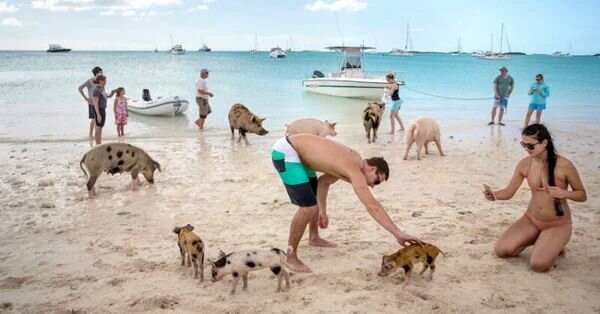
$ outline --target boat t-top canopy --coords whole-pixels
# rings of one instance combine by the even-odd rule
[[[340,66],[340,70],[344,71],[347,69],[362,69],[362,63],[361,61],[362,51],[369,49],[376,49],[373,47],[369,47],[360,45],[362,46],[334,46],[326,47],[325,49],[333,50],[338,52],[342,54],[342,58]]]
[[[328,46],[330,47],[325,47],[325,49],[334,50],[340,52],[355,52],[359,53],[363,51],[363,50],[374,49],[375,49],[375,47],[361,46]]]

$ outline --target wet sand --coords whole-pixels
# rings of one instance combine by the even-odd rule
[[[274,312],[281,313],[372,312],[441,313],[600,313],[600,276],[600,237],[597,232],[600,202],[596,194],[600,189],[600,133],[583,128],[554,132],[559,152],[575,162],[589,195],[586,203],[571,203],[574,231],[566,254],[549,273],[537,274],[528,268],[529,248],[516,258],[503,260],[494,257],[493,245],[503,230],[524,213],[530,193],[524,184],[511,201],[489,202],[481,196],[481,182],[496,188],[506,185],[519,159],[524,157],[515,122],[503,129],[496,127],[442,128],[445,157],[438,156],[435,147],[419,162],[413,149],[407,162],[403,160],[404,140],[401,135],[390,137],[382,126],[379,143],[367,144],[361,125],[340,125],[336,139],[366,156],[383,155],[391,165],[391,179],[372,191],[404,231],[439,246],[448,255],[439,257],[433,282],[415,274],[406,287],[402,271],[384,279],[377,276],[382,254],[394,252],[398,247],[392,236],[373,221],[345,182],[333,185],[328,198],[330,226],[321,235],[338,243],[338,248],[311,248],[303,238],[299,249],[300,257],[312,267],[314,274],[292,273],[292,289],[276,294],[276,278],[267,270],[250,273],[249,289],[230,297],[231,277],[216,283],[194,281],[189,268],[181,267],[173,226],[191,223],[207,245],[208,256],[215,258],[219,251],[275,247],[286,248],[290,220],[296,209],[290,202],[270,160],[270,147],[284,132],[277,129],[264,138],[249,134],[250,146],[230,143],[228,132],[209,128],[193,137],[161,138],[131,138],[126,141],[141,147],[162,164],[163,172],[155,174],[156,185],[143,184],[139,191],[130,191],[130,175],[101,176],[96,185],[98,197],[88,201],[84,175],[79,168],[79,159],[89,148],[87,141],[11,142],[0,143],[0,159],[4,170],[0,178],[0,312],[152,312],[203,313]],[[205,268],[205,277],[210,278],[210,270]]]

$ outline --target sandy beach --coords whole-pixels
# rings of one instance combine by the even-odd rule
[[[530,193],[525,183],[510,202],[487,202],[481,194],[481,182],[498,189],[507,183],[517,162],[526,154],[519,145],[518,122],[510,123],[506,128],[477,126],[451,129],[441,126],[446,157],[439,157],[435,149],[420,162],[413,150],[409,161],[402,160],[404,137],[385,135],[387,124],[380,131],[380,141],[368,145],[361,125],[340,125],[335,139],[355,149],[365,157],[383,155],[391,165],[391,178],[372,191],[404,231],[438,246],[448,255],[439,257],[433,282],[416,274],[404,288],[402,271],[384,279],[377,276],[382,255],[399,249],[392,236],[377,225],[357,199],[348,183],[334,184],[328,199],[330,227],[321,234],[339,244],[335,249],[309,247],[305,238],[300,245],[300,257],[312,267],[314,274],[292,273],[292,290],[276,293],[276,278],[267,270],[250,273],[249,289],[230,297],[231,277],[216,283],[192,279],[190,268],[182,267],[173,227],[191,223],[207,245],[208,257],[216,257],[220,248],[226,252],[254,248],[287,247],[288,228],[296,207],[291,204],[270,160],[270,147],[284,132],[276,129],[264,137],[249,135],[250,146],[230,143],[228,131],[210,128],[194,136],[175,138],[130,138],[126,141],[143,148],[162,165],[163,171],[155,175],[156,185],[143,184],[139,191],[130,191],[130,175],[101,176],[97,185],[98,198],[87,200],[86,179],[78,166],[82,155],[90,148],[87,141],[0,142],[0,160],[4,170],[0,178],[0,312],[15,313],[63,312],[80,313],[170,312],[183,313],[366,313],[370,312],[399,313],[600,313],[600,237],[598,233],[600,198],[600,143],[598,130],[582,127],[567,131],[553,131],[559,152],[575,162],[589,195],[586,203],[571,203],[574,231],[565,256],[549,273],[535,273],[528,268],[529,248],[517,258],[502,260],[495,257],[492,247],[503,230],[524,213]],[[210,279],[210,269],[205,268],[206,279]]]

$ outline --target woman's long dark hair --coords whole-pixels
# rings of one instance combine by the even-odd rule
[[[546,148],[547,152],[548,170],[548,180],[549,186],[555,186],[555,180],[554,171],[556,166],[557,156],[551,135],[548,130],[544,125],[540,124],[533,124],[526,127],[522,132],[522,136],[529,136],[535,138],[540,142],[547,139],[547,144]]]

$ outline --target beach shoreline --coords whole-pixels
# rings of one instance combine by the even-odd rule
[[[524,156],[517,127],[474,127],[442,126],[442,144],[448,156],[440,158],[435,150],[418,162],[413,151],[408,161],[403,161],[404,140],[402,135],[388,136],[385,122],[377,144],[367,144],[363,128],[357,124],[342,124],[335,139],[358,151],[364,157],[383,155],[391,166],[390,180],[372,190],[400,228],[440,247],[448,255],[439,257],[432,283],[417,275],[405,288],[401,272],[386,278],[377,277],[381,257],[398,249],[393,237],[375,223],[353,195],[350,184],[334,184],[329,197],[330,226],[322,235],[340,244],[334,250],[309,247],[305,238],[300,245],[300,256],[314,269],[314,274],[292,274],[292,289],[275,294],[276,280],[268,271],[251,272],[248,291],[229,296],[231,277],[217,283],[194,281],[188,268],[181,267],[175,236],[171,231],[175,225],[192,224],[207,246],[207,257],[215,258],[219,249],[229,252],[249,248],[287,247],[288,226],[295,211],[270,161],[270,147],[283,133],[276,129],[264,137],[249,135],[250,147],[230,142],[228,130],[211,129],[188,136],[156,138],[124,138],[129,143],[143,148],[161,164],[163,172],[155,173],[156,185],[143,184],[138,192],[130,192],[130,175],[101,176],[97,184],[98,198],[87,200],[86,180],[77,163],[89,148],[88,141],[0,142],[0,160],[8,170],[0,177],[2,214],[0,233],[0,302],[5,310],[19,312],[77,311],[86,312],[153,312],[165,309],[177,312],[344,312],[478,313],[483,312],[552,313],[600,311],[600,279],[592,275],[599,265],[600,243],[596,231],[600,201],[592,192],[600,190],[599,132],[591,127],[553,131],[559,152],[575,162],[588,192],[588,202],[572,203],[574,231],[566,255],[549,273],[538,274],[528,269],[529,248],[517,258],[505,260],[495,258],[492,245],[506,227],[524,213],[529,196],[528,186],[523,185],[511,201],[487,203],[481,193],[481,182],[496,188],[506,185],[518,160]]]

